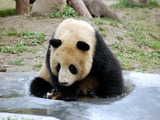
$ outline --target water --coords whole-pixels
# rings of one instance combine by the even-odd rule
[[[68,102],[56,100],[52,100],[34,97],[30,95],[28,90],[31,79],[38,73],[32,72],[24,72],[22,73],[0,73],[0,112],[34,115],[49,116],[56,119],[69,120],[73,119],[76,120],[106,120],[106,118],[110,120],[151,120],[151,119],[155,120],[159,120],[160,116],[159,112],[160,106],[160,75],[154,74],[148,74],[129,72],[124,72],[125,83],[128,91],[124,95],[117,98],[110,98],[104,99],[96,97],[97,98],[80,98],[78,101]]]

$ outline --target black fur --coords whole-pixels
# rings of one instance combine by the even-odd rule
[[[59,88],[62,95],[62,98],[60,99],[67,101],[72,101],[77,99],[76,91],[77,91],[79,83],[78,85],[78,82],[75,82],[74,84],[68,87],[64,86],[59,84],[58,87]]]
[[[86,42],[82,41],[78,41],[77,44],[77,48],[79,48],[81,50],[87,51],[91,48],[90,47]]]
[[[96,90],[96,94],[100,97],[108,97],[114,96],[121,95],[123,91],[123,83],[122,72],[121,67],[118,61],[109,49],[105,43],[102,38],[96,30],[96,49],[93,59],[93,63],[92,68],[90,74],[95,76],[98,80],[100,84],[99,85],[98,89]]]
[[[31,84],[30,86],[30,90],[31,94],[35,95],[33,96],[42,97],[46,97],[47,92],[51,91],[52,89],[52,85],[43,79],[39,77],[38,77],[34,78],[34,79]]]
[[[30,0],[30,4],[33,4],[35,1],[36,0]]]
[[[57,39],[51,39],[50,42],[50,46],[51,44],[54,48],[58,48],[62,43],[61,42],[61,40]]]
[[[114,96],[121,95],[123,91],[123,82],[122,73],[120,65],[118,61],[109,49],[105,43],[102,38],[96,30],[95,34],[96,40],[95,53],[93,57],[93,62],[91,70],[89,74],[96,77],[99,83],[99,85],[96,90],[94,90],[92,91],[96,93],[94,94],[93,92],[93,97],[95,94],[99,96],[100,97],[109,97]],[[78,88],[79,90],[79,82],[75,82],[72,86],[66,87],[59,84],[58,79],[52,72],[50,66],[50,45],[49,45],[46,56],[46,61],[47,69],[49,72],[51,78],[52,84],[53,85],[51,85],[41,78],[38,77],[34,79],[32,83],[31,82],[31,86],[30,90],[32,94],[39,97],[43,97],[48,92],[52,90],[57,89],[62,93],[62,100],[76,100],[77,97],[76,92]],[[91,95],[92,97],[92,93],[88,93]]]

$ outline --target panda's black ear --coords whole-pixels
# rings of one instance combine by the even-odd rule
[[[58,48],[62,43],[60,39],[52,39],[48,42],[50,42],[50,46],[51,44],[54,48]]]
[[[87,51],[91,48],[90,47],[86,42],[82,41],[78,41],[77,44],[77,48],[84,51]]]

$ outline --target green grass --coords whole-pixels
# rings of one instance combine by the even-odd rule
[[[102,25],[107,24],[105,23],[109,20],[106,18],[95,17],[94,19],[94,23],[99,26],[100,25]]]
[[[132,37],[134,41],[136,41],[139,46],[147,46],[155,50],[160,51],[160,36],[156,36],[159,37],[155,40],[152,39],[143,32],[144,31],[145,31],[143,27],[137,24],[124,24],[124,26],[127,30],[128,28],[129,33],[128,31],[127,36]]]
[[[115,26],[119,23],[111,19],[107,18],[103,17],[105,18],[100,17],[96,17],[93,19],[96,25],[104,25],[108,22],[110,22],[110,26],[111,25]]]
[[[11,65],[24,66],[25,65],[23,61],[24,60],[18,60],[14,61],[9,61],[10,66]]]
[[[123,25],[125,29],[127,31],[124,36],[118,36],[117,34],[116,38],[120,41],[123,41],[124,39],[123,37],[127,38],[130,44],[126,44],[123,42],[115,42],[114,44],[110,45],[111,49],[113,49],[116,56],[118,57],[123,68],[123,69],[128,70],[144,71],[152,69],[159,68],[160,66],[160,36],[158,30],[156,33],[152,27],[152,31],[148,31],[148,27],[146,28],[144,28],[144,26],[132,23],[124,23]],[[150,34],[154,34],[155,37],[154,38],[150,36]]]
[[[16,10],[14,9],[8,9],[4,10],[0,10],[0,17],[4,17],[14,15],[16,14]]]
[[[6,53],[17,54],[28,50],[27,46],[25,46],[22,44],[18,42],[13,46],[4,47],[0,47],[0,52]]]
[[[97,28],[95,29],[104,37],[108,36],[107,35],[106,32],[107,34],[106,29],[107,31],[106,27],[107,29],[106,24],[109,23],[109,25],[110,25],[114,27],[118,27],[118,22],[115,21],[111,19],[105,18],[95,17],[93,21],[95,24]]]
[[[160,6],[157,1],[158,0],[149,0],[149,3],[144,4],[140,3],[142,4],[137,4],[129,2],[128,1],[130,0],[120,0],[119,3],[113,5],[111,6],[116,8],[119,7],[125,8],[123,7],[132,8],[136,8],[143,7],[147,7],[151,8],[158,7]]]
[[[51,13],[50,16],[52,18],[61,18],[66,19],[64,18],[74,17],[78,16],[78,14],[74,9],[69,6],[65,6],[67,7],[62,11],[59,10],[59,11]]]
[[[44,36],[44,34],[43,33],[35,32],[22,31],[20,32],[14,29],[12,30],[7,32],[4,34],[10,36],[11,35],[15,35],[26,38],[31,38],[29,39],[34,38],[43,38]]]
[[[119,58],[120,62],[123,67],[123,69],[129,70],[133,70],[144,71],[149,70],[149,69],[157,67],[159,64],[160,66],[160,54],[158,52],[154,51],[150,52],[146,52],[144,49],[144,51],[139,48],[137,48],[125,45],[119,43],[115,43],[110,46],[113,49],[115,49],[115,55]]]
[[[110,48],[118,58],[124,70],[131,70],[143,72],[142,71],[156,70],[160,68],[160,41],[159,24],[155,24],[155,25],[149,23],[147,24],[146,25],[147,21],[144,21],[143,24],[139,23],[136,23],[132,21],[132,23],[118,23],[111,20],[105,19],[95,18],[93,22],[95,23],[96,28],[101,35],[105,38],[104,36],[109,36],[106,31],[107,30],[106,27],[108,25],[113,27],[113,29],[116,28],[116,29],[120,27],[118,26],[122,26],[120,28],[124,28],[121,30],[124,31],[124,34],[116,35],[115,36],[118,42],[113,43],[109,45]],[[142,17],[147,17],[147,15],[146,15]],[[146,10],[146,14],[148,14],[147,12]]]
[[[24,31],[20,32],[16,30],[12,30],[10,31],[9,31],[3,34],[5,36],[14,36],[18,37],[15,39],[17,39],[14,45],[13,46],[9,46],[1,45],[0,48],[0,52],[9,53],[15,54],[31,50],[29,47],[36,46],[44,42],[44,37],[45,35],[43,33],[33,32]],[[33,49],[34,51],[34,48]]]
[[[116,38],[120,41],[124,40],[123,39],[123,37],[119,35],[116,35]]]
[[[39,63],[33,66],[36,68],[41,68],[43,64],[41,63]]]

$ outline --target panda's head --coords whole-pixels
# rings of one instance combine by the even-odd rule
[[[72,19],[66,19],[59,25],[55,33],[55,34],[54,38],[50,40],[51,51],[50,58],[50,63],[51,69],[55,76],[57,76],[60,84],[65,86],[69,86],[76,82],[77,81],[84,79],[89,73],[91,69],[92,65],[95,47],[96,42],[95,37],[95,30],[87,23],[83,21]]]

